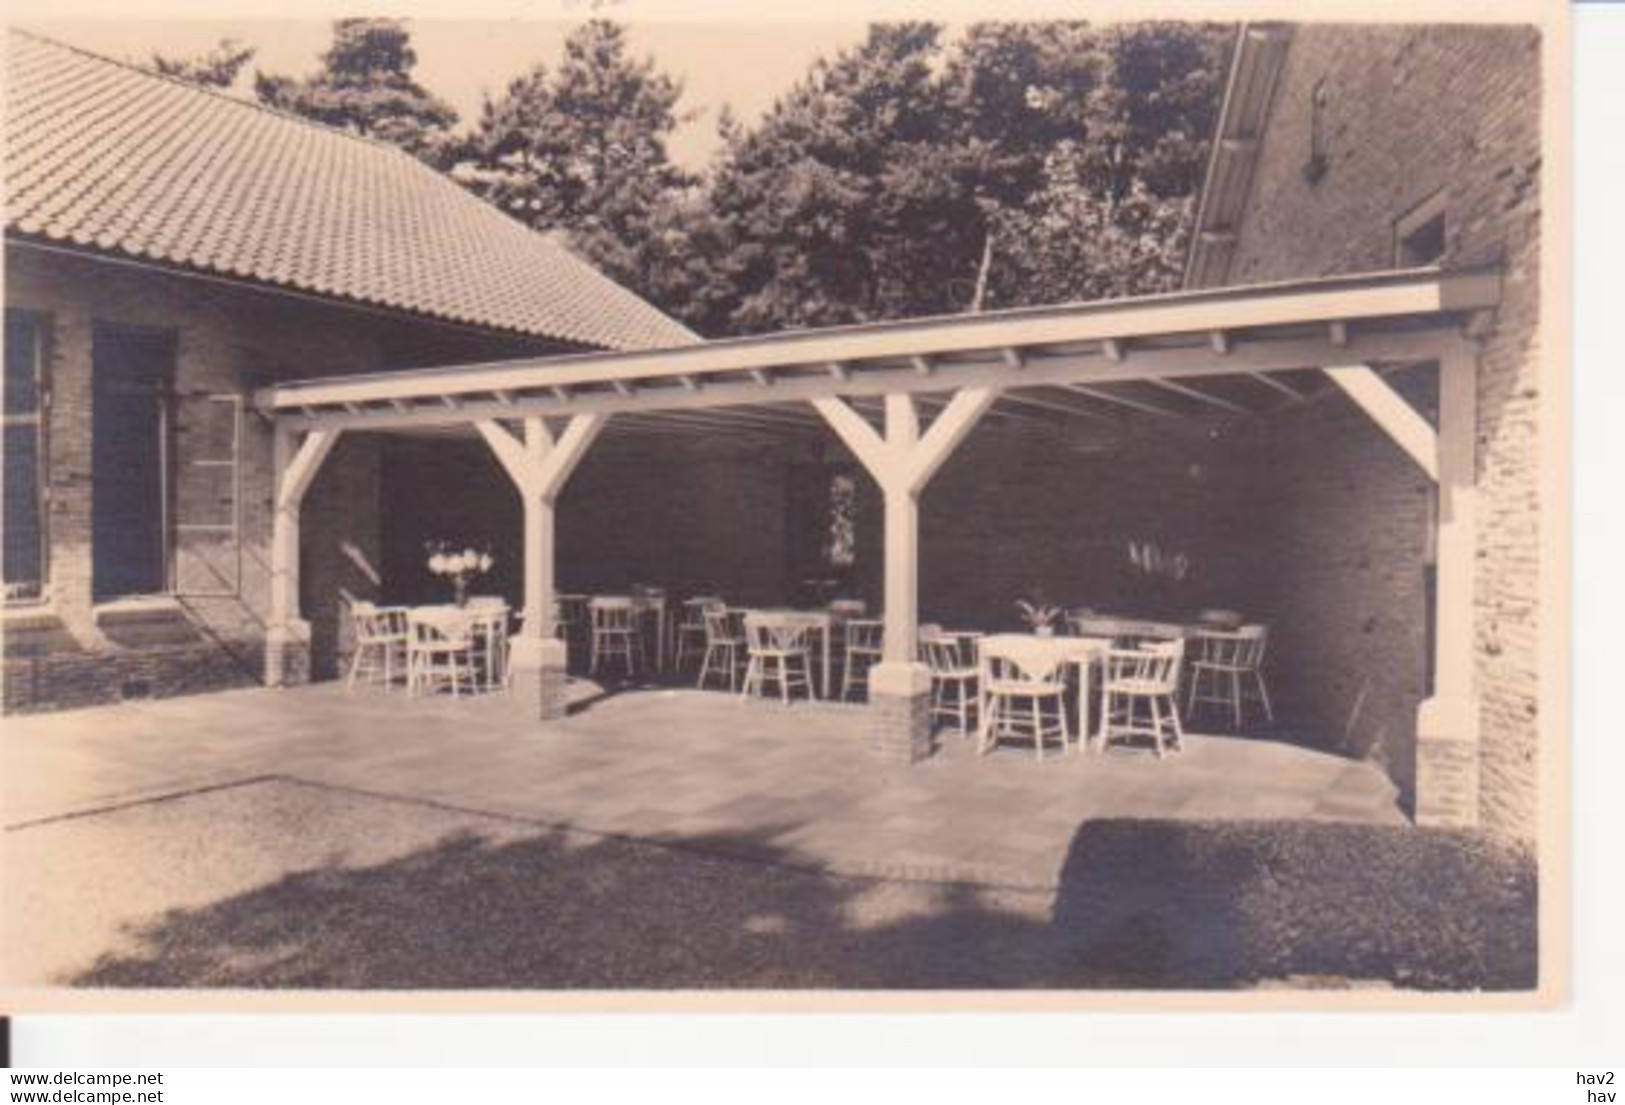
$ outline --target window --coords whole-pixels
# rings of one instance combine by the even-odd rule
[[[94,331],[92,386],[92,592],[97,601],[169,591],[171,541],[172,413],[176,342],[172,332],[97,324]]]
[[[45,412],[48,406],[44,343],[45,321],[38,315],[7,309],[5,317],[5,356],[3,408],[4,469],[3,484],[4,535],[3,542],[3,580],[5,601],[38,599],[45,594],[47,561]]]
[[[239,595],[242,570],[239,461],[243,414],[243,396],[231,394],[182,393],[173,402],[174,485],[172,579],[175,594],[192,597]]]
[[[1395,262],[1400,269],[1439,265],[1445,257],[1447,241],[1444,196],[1442,192],[1435,194],[1413,208],[1395,222]]]

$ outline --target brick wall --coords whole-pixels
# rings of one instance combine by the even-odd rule
[[[223,596],[182,595],[164,630],[118,635],[97,626],[92,597],[91,378],[93,330],[96,322],[162,328],[177,334],[176,391],[249,396],[254,389],[281,378],[316,376],[546,351],[544,345],[497,338],[233,286],[10,246],[6,250],[6,305],[46,316],[51,404],[48,421],[49,539],[47,635],[40,635],[40,612],[7,613],[5,710],[18,711],[115,701],[126,694],[161,695],[240,684],[259,675],[269,597],[269,544],[271,528],[271,437],[268,423],[252,412],[245,416],[240,454],[241,574]],[[378,442],[357,438],[342,441],[309,492],[304,529],[304,611],[313,623],[316,674],[332,673],[340,646],[338,594],[365,593],[378,552]],[[207,493],[202,484],[178,480],[177,514],[199,505],[186,497]]]
[[[607,431],[590,449],[560,496],[557,517],[557,583],[562,591],[585,593],[623,591],[635,583],[662,584],[677,594],[720,593],[741,604],[790,601],[794,589],[789,574],[786,489],[790,465],[809,456],[804,449],[715,438],[626,437]],[[448,592],[423,566],[426,540],[463,541],[494,552],[496,563],[478,590],[506,596],[516,606],[522,599],[521,506],[516,492],[482,441],[396,438],[384,443],[383,509],[385,540],[382,558],[385,591],[394,602],[443,601]]]
[[[1528,28],[1306,26],[1296,29],[1279,82],[1229,280],[1243,283],[1394,267],[1394,219],[1442,191],[1448,223],[1446,265],[1500,264],[1504,278],[1503,301],[1482,336],[1478,397],[1479,561],[1476,628],[1477,690],[1482,702],[1480,814],[1483,824],[1498,832],[1530,835],[1537,815],[1536,727],[1538,551],[1537,412],[1540,383],[1538,257],[1540,141],[1539,38]],[[1358,489],[1337,475],[1344,459],[1321,448],[1314,423],[1333,414],[1305,412],[1305,425],[1282,431],[1280,468],[1297,471],[1301,500],[1334,490],[1413,511],[1414,477],[1403,467],[1363,458]],[[1338,527],[1331,504],[1285,513],[1284,541],[1320,568],[1302,585],[1317,587],[1354,622],[1362,621],[1351,599],[1336,598],[1355,577],[1378,569],[1344,551],[1370,545],[1365,514],[1350,509]],[[1372,689],[1397,726],[1404,702],[1417,693],[1407,655]],[[1414,605],[1414,541],[1408,524],[1395,547],[1394,606]],[[1310,151],[1311,103],[1317,83],[1322,87],[1326,172],[1312,184],[1301,171]]]

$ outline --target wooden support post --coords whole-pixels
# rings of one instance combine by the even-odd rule
[[[605,423],[605,414],[583,414],[574,416],[556,441],[542,417],[526,417],[522,442],[495,420],[474,423],[508,474],[521,497],[523,509],[523,548],[524,628],[512,644],[513,685],[528,711],[545,720],[563,716],[565,707],[565,671],[568,659],[567,644],[557,638],[554,612],[556,548],[556,498]]]
[[[302,619],[299,601],[300,510],[304,496],[339,437],[339,430],[312,430],[296,445],[294,432],[278,426],[273,433],[273,471],[274,503],[270,582],[270,612],[267,626],[264,681],[270,686],[287,686],[309,681],[309,625]]]
[[[1437,458],[1438,442],[1436,433],[1426,420],[1375,371],[1367,365],[1325,367],[1324,372],[1345,394],[1372,418],[1384,432],[1432,478],[1439,479]]]
[[[1476,482],[1476,350],[1466,344],[1442,357],[1439,366],[1439,426],[1435,451],[1438,486],[1436,578],[1434,618],[1435,660],[1432,693],[1419,709],[1416,792],[1416,821],[1423,825],[1472,826],[1478,821],[1479,749],[1479,707],[1475,684]]]
[[[870,700],[875,712],[872,744],[885,755],[912,761],[925,757],[929,749],[929,669],[917,661],[918,613],[918,528],[919,496],[937,470],[996,399],[999,391],[992,387],[969,387],[959,390],[922,436],[916,406],[908,394],[887,394],[884,437],[839,397],[813,399],[813,405],[881,487],[885,502],[884,635],[882,660],[869,674]]]

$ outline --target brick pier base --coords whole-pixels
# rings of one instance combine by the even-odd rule
[[[1477,729],[1477,703],[1471,700],[1431,699],[1424,703],[1419,714],[1416,752],[1415,819],[1417,825],[1429,827],[1472,827],[1478,825],[1480,750]]]
[[[874,666],[868,674],[869,699],[868,742],[871,750],[883,758],[897,762],[912,763],[928,758],[932,751],[930,704],[931,676],[928,666],[918,663],[883,662]]]
[[[265,685],[273,687],[301,686],[310,683],[311,656],[309,622],[303,622],[289,630],[281,631],[274,628],[268,633],[265,648]]]
[[[543,639],[516,637],[511,641],[512,692],[524,715],[546,721],[561,719],[567,714],[567,671],[568,649],[565,642],[551,638]]]

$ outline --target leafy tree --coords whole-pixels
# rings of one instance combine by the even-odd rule
[[[150,64],[153,70],[161,74],[205,87],[230,88],[235,82],[242,68],[255,56],[256,50],[230,38],[223,38],[210,52],[190,57],[177,57],[156,53],[151,55]]]
[[[682,118],[677,106],[683,88],[677,80],[657,70],[653,59],[631,57],[624,28],[611,21],[592,19],[567,37],[563,61],[554,71],[540,65],[510,83],[503,96],[486,101],[477,127],[462,145],[454,176],[532,227],[565,231],[573,246],[602,269],[637,290],[648,293],[657,280],[653,262],[677,231],[679,213],[704,217],[684,194],[695,182],[670,160],[666,142]]]
[[[906,240],[925,253],[941,250],[928,234],[952,229],[953,212],[943,206],[944,190],[933,182],[940,136],[941,104],[932,72],[940,31],[934,24],[872,25],[866,42],[821,63],[772,108],[754,129],[733,131],[710,188],[714,211],[729,224],[734,254],[728,275],[736,281],[731,326],[745,331],[859,321],[906,312],[913,305],[897,286],[899,273],[914,268],[898,257]]]
[[[339,128],[391,142],[428,161],[437,162],[445,158],[451,129],[458,116],[448,104],[425,90],[411,75],[417,61],[404,20],[383,18],[335,20],[333,43],[321,57],[321,69],[304,79],[257,73],[255,93],[262,102]]]
[[[706,325],[725,303],[728,330],[749,331],[960,311],[980,305],[981,271],[987,269],[986,305],[1006,306],[1151,292],[1174,285],[1216,113],[1230,32],[1220,26],[1186,24],[1131,24],[1113,28],[1055,21],[975,24],[951,45],[929,24],[876,25],[864,43],[820,64],[755,126],[730,133],[709,194],[732,257],[711,260]]]

